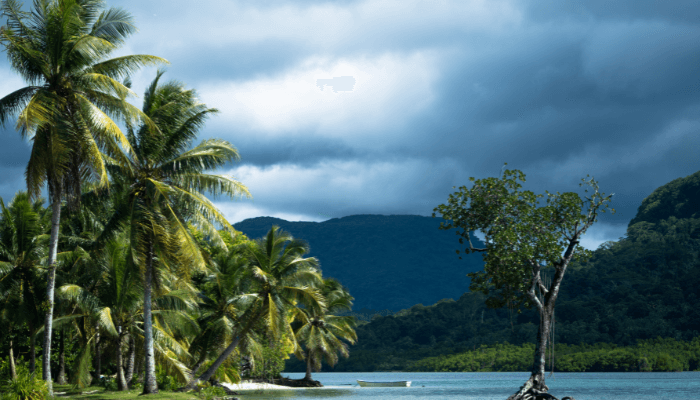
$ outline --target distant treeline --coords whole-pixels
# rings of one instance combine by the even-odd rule
[[[688,342],[679,341],[670,338],[664,339],[657,339],[641,341],[635,346],[619,347],[614,344],[599,343],[594,345],[585,344],[575,345],[554,345],[554,371],[569,372],[663,372],[698,370],[700,363],[700,337]],[[459,354],[430,357],[414,363],[407,368],[408,371],[427,372],[478,372],[501,371],[525,371],[531,368],[535,347],[534,343],[526,343],[520,346],[505,343],[488,346],[483,345],[476,349]],[[547,370],[552,370],[551,352],[547,352]]]
[[[676,180],[658,189],[643,202],[637,215],[630,224],[625,238],[602,244],[585,263],[573,263],[567,273],[556,305],[555,354],[555,370],[676,370],[697,369],[697,339],[700,335],[700,200],[700,172],[685,178]],[[358,342],[350,348],[350,358],[341,360],[332,371],[394,371],[414,368],[423,359],[435,356],[437,360],[472,359],[477,363],[462,367],[446,367],[467,370],[493,369],[526,370],[532,361],[532,349],[523,358],[516,354],[535,343],[538,321],[537,314],[531,310],[490,309],[485,306],[485,297],[478,293],[464,293],[458,300],[442,300],[431,306],[417,305],[391,315],[378,315],[372,310],[356,310],[361,323],[357,328]],[[512,346],[509,358],[489,366],[494,357],[470,358],[462,355],[474,350],[488,353],[499,346]],[[648,349],[657,337],[675,338],[679,347],[639,354],[641,348]],[[293,358],[287,362],[285,370],[304,372],[305,365]],[[439,269],[427,269],[423,271],[426,282],[440,274]],[[375,292],[382,293],[384,281],[375,284]]]
[[[656,202],[643,208],[645,216],[661,214],[664,219],[637,219],[628,227],[627,236],[618,241],[604,243],[586,263],[572,263],[562,287],[556,309],[555,343],[567,345],[609,343],[622,347],[635,346],[638,341],[664,337],[690,342],[700,334],[700,211],[690,213],[696,217],[678,219],[668,210],[655,208]],[[466,293],[456,301],[446,300],[431,306],[417,305],[390,316],[375,316],[357,328],[358,343],[350,347],[350,359],[341,359],[334,371],[381,371],[404,370],[422,358],[463,353],[481,346],[507,342],[518,346],[535,342],[538,321],[536,313],[531,310],[488,309],[484,303],[484,296],[478,293]],[[660,191],[675,198],[678,204],[691,204],[697,208],[700,203],[691,201],[691,195],[674,186],[672,191],[666,187]],[[286,371],[303,370],[303,364],[289,361]]]

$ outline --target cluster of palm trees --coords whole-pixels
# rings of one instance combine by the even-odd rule
[[[110,359],[102,351],[113,355],[119,389],[126,389],[138,371],[143,371],[143,393],[157,393],[156,362],[191,387],[210,378],[236,379],[235,353],[253,360],[260,359],[262,342],[284,338],[297,356],[306,358],[310,370],[324,358],[332,365],[356,338],[351,319],[332,315],[351,306],[351,297],[342,286],[321,276],[316,259],[305,256],[309,246],[274,227],[265,237],[251,242],[236,232],[207,196],[250,197],[247,188],[231,176],[208,173],[239,158],[237,150],[225,140],[211,139],[192,145],[207,118],[218,111],[199,102],[196,92],[175,81],[162,83],[160,70],[144,95],[141,110],[126,101],[132,93],[129,76],[141,67],[168,62],[150,54],[108,58],[135,29],[130,15],[122,9],[106,8],[101,0],[36,0],[30,13],[17,0],[3,0],[1,12],[7,23],[0,31],[0,40],[13,68],[30,85],[0,98],[0,125],[16,119],[16,129],[33,144],[26,171],[27,192],[19,192],[7,207],[3,202],[0,223],[0,295],[3,323],[10,327],[10,360],[13,364],[12,329],[25,326],[31,338],[30,368],[34,370],[34,338],[43,335],[42,376],[51,389],[51,354],[54,325],[58,330],[59,352],[63,352],[65,339],[79,343],[80,352],[70,372],[75,383],[87,384],[91,368],[99,377],[102,360]],[[37,198],[45,186],[51,206],[47,210]],[[65,379],[64,354],[59,354],[58,381]],[[122,122],[126,135],[115,120]]]

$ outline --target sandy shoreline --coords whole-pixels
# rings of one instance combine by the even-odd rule
[[[238,384],[231,384],[222,382],[221,384],[231,390],[235,391],[268,390],[312,390],[335,389],[347,389],[355,387],[351,385],[339,386],[310,387],[291,387],[266,383],[262,383],[242,382]]]

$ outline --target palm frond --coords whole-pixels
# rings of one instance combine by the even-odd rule
[[[35,86],[28,86],[13,92],[0,99],[0,126],[2,126],[13,116],[18,114],[21,110],[25,108],[33,96],[40,88]]]

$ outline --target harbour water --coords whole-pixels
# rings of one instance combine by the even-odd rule
[[[238,396],[241,400],[256,399],[292,398],[296,400],[331,398],[342,400],[436,400],[441,399],[504,400],[518,389],[528,379],[528,373],[522,372],[439,373],[406,373],[402,372],[386,373],[376,372],[374,373],[317,373],[312,376],[326,386],[331,386],[336,388],[249,393]],[[700,372],[677,372],[675,373],[556,373],[546,379],[551,394],[557,397],[572,396],[577,400],[659,400],[663,399],[686,400],[700,400]],[[357,384],[357,379],[371,381],[387,381],[408,380],[413,381],[410,388],[360,388]],[[286,373],[282,375],[295,379],[303,377],[301,373]]]

